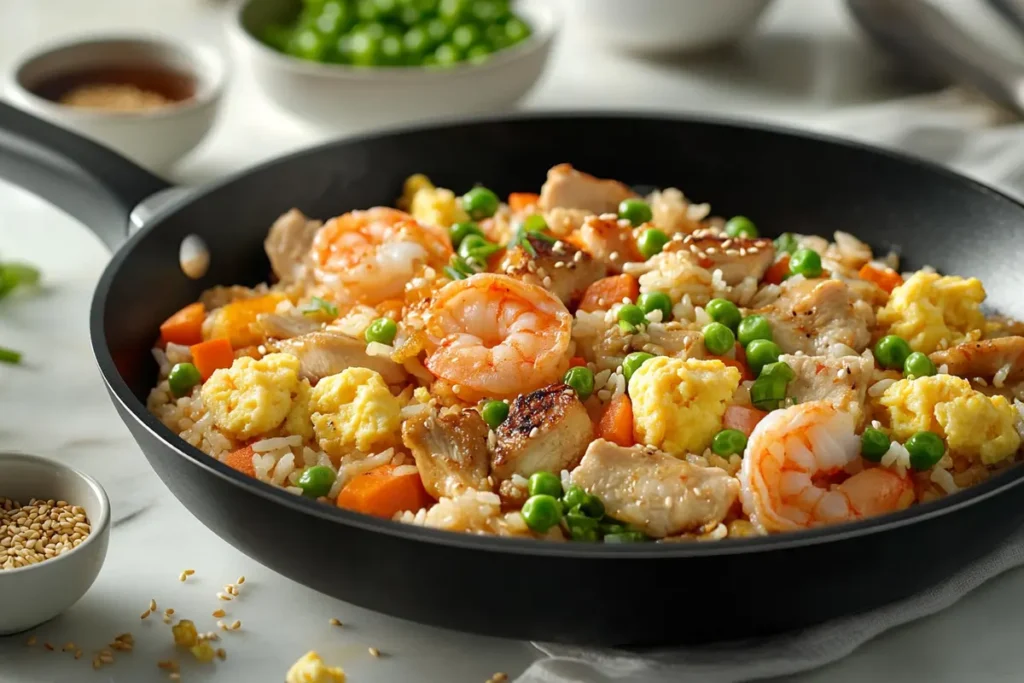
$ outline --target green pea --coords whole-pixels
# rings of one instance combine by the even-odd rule
[[[329,44],[321,34],[311,28],[296,32],[288,43],[287,48],[288,54],[303,59],[313,61],[321,61],[327,49]]]
[[[328,494],[336,479],[336,473],[330,467],[319,465],[305,469],[301,474],[298,480],[298,486],[302,489],[305,496],[312,498],[319,498]]]
[[[544,533],[554,526],[558,524],[561,517],[561,513],[556,498],[550,495],[541,494],[530,496],[522,507],[521,516],[530,529],[539,533]]]
[[[168,376],[168,382],[172,393],[175,397],[180,398],[190,393],[193,387],[200,383],[202,380],[199,370],[191,363],[177,363],[172,367]]]
[[[648,538],[643,532],[637,531],[625,531],[623,532],[606,534],[603,539],[604,543],[614,544],[617,543],[636,543],[648,541]]]
[[[449,234],[453,248],[457,249],[465,238],[470,235],[474,235],[484,237],[484,233],[475,222],[460,222],[452,225],[449,229]]]
[[[394,340],[398,330],[396,322],[388,318],[378,318],[371,323],[366,329],[364,333],[364,337],[367,343],[374,342],[390,345]]]
[[[903,373],[905,377],[923,377],[935,375],[938,369],[928,356],[920,352],[913,352],[906,358],[903,368]]]
[[[446,40],[449,34],[449,26],[441,19],[435,18],[428,21],[423,27],[429,39],[431,45],[436,47]]]
[[[627,382],[628,382],[636,371],[646,362],[655,357],[651,354],[642,352],[634,352],[627,355],[622,362],[623,374]]]
[[[482,186],[477,186],[468,191],[462,198],[462,208],[475,220],[479,220],[484,218],[488,218],[494,215],[499,207],[500,202],[496,194],[487,188]]]
[[[524,40],[531,35],[531,28],[524,22],[517,18],[511,18],[505,25],[505,33],[511,45]]]
[[[423,12],[417,7],[411,4],[405,4],[400,10],[398,14],[399,21],[407,27],[412,27],[418,24],[423,18]]]
[[[462,51],[466,51],[482,39],[482,33],[479,27],[474,24],[463,24],[458,26],[452,31],[451,42]]]
[[[733,348],[735,343],[735,335],[729,328],[722,324],[717,322],[712,322],[704,326],[703,330],[704,344],[707,351],[713,355],[723,355]]]
[[[599,520],[605,516],[605,507],[602,501],[596,496],[592,495],[588,495],[587,499],[579,506],[579,510],[588,517],[595,520]]]
[[[742,454],[747,444],[747,436],[742,432],[735,429],[723,429],[713,437],[711,448],[714,453],[727,458],[735,454]]]
[[[571,485],[562,498],[563,504],[567,510],[571,510],[580,506],[587,501],[588,495],[584,489],[577,485]]]
[[[404,54],[402,38],[394,35],[387,35],[381,39],[379,49],[379,64],[386,66],[394,66],[401,65],[404,61]]]
[[[380,38],[374,38],[370,31],[363,31],[355,32],[349,36],[347,49],[349,58],[354,65],[361,66],[373,66],[377,64],[380,50]]]
[[[338,0],[329,0],[324,5],[314,24],[316,30],[329,40],[335,40],[342,31],[350,26],[354,18],[349,9],[349,5]]]
[[[548,225],[546,220],[542,214],[532,214],[523,219],[522,227],[525,232],[539,232],[548,229]]]
[[[606,518],[599,523],[599,530],[602,535],[621,533],[624,533],[631,530],[628,526],[610,518]]]
[[[759,235],[755,225],[749,218],[743,216],[735,216],[728,221],[725,225],[725,232],[729,237],[738,238],[755,238]]]
[[[450,24],[454,25],[460,22],[468,14],[469,0],[440,0],[437,11],[440,17]]]
[[[566,524],[569,529],[571,540],[585,542],[596,542],[599,538],[599,521],[587,515],[578,507],[570,509],[565,515]]]
[[[746,355],[747,365],[755,376],[759,376],[764,366],[777,362],[782,353],[781,349],[777,344],[772,341],[763,339],[755,339],[748,344],[745,351]]]
[[[368,22],[371,21],[375,21],[380,18],[375,0],[356,0],[356,13],[360,21]]]
[[[509,12],[509,7],[507,2],[503,2],[499,0],[476,0],[469,6],[469,15],[476,21],[484,25],[490,24],[504,18]]]
[[[672,303],[670,298],[667,294],[657,291],[642,293],[639,297],[637,303],[646,315],[647,314],[659,309],[662,313],[661,321],[666,322],[670,321],[672,317]]]
[[[589,368],[582,366],[577,366],[569,369],[564,376],[563,382],[575,390],[580,400],[584,401],[592,395],[594,390],[594,374]]]
[[[777,251],[791,254],[799,248],[799,243],[795,235],[787,232],[782,234],[774,240],[774,244]]]
[[[807,278],[817,278],[822,274],[823,270],[820,255],[812,249],[802,248],[795,251],[791,256],[789,266],[791,274],[798,275],[802,275]]]
[[[732,302],[726,299],[716,298],[708,302],[705,307],[705,311],[712,320],[722,324],[734,331],[736,331],[742,319],[742,315],[738,307]]]
[[[643,311],[640,307],[634,304],[624,304],[618,309],[617,316],[617,320],[627,322],[635,326],[646,324],[647,320]]]
[[[890,439],[886,433],[878,429],[869,427],[864,430],[861,439],[861,454],[863,458],[872,462],[880,462],[882,458],[889,449],[891,445]]]
[[[507,419],[510,409],[508,404],[499,400],[490,400],[485,403],[481,410],[481,416],[491,429],[496,429]]]
[[[529,477],[527,490],[530,496],[539,495],[548,495],[557,499],[561,497],[563,492],[560,478],[550,472],[541,471],[533,474]]]
[[[497,24],[491,24],[484,29],[484,33],[486,41],[495,52],[509,46],[511,42],[507,34],[503,25]]]
[[[636,198],[629,198],[622,201],[618,207],[618,214],[619,218],[627,220],[635,227],[652,220],[653,214],[649,204],[643,200]]]
[[[910,456],[910,463],[913,468],[920,471],[930,469],[942,458],[945,452],[945,444],[940,436],[930,431],[920,431],[911,436],[904,444]]]
[[[664,231],[654,228],[649,228],[642,232],[637,240],[637,247],[639,252],[646,260],[661,252],[670,239]]]
[[[771,325],[767,319],[760,315],[755,315],[746,316],[739,324],[737,330],[737,337],[740,343],[745,347],[751,342],[757,339],[773,340]]]
[[[875,357],[879,364],[888,369],[902,369],[911,353],[911,349],[907,341],[895,335],[887,335],[878,340],[873,350]]]
[[[438,9],[439,0],[407,0],[424,15],[430,15],[436,13]]]
[[[403,36],[402,40],[403,48],[409,59],[417,58],[421,58],[429,48],[430,44],[430,40],[425,29],[418,26],[414,26],[407,31]]]
[[[445,42],[438,46],[433,55],[438,66],[447,67],[452,66],[461,61],[462,53],[453,44]]]

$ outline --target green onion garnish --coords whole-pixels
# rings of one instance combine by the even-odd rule
[[[22,358],[22,354],[14,350],[0,347],[0,362],[10,364],[19,364]]]
[[[337,306],[330,302],[316,296],[313,296],[308,306],[302,309],[303,315],[314,315],[322,312],[332,317],[337,317],[339,313]]]

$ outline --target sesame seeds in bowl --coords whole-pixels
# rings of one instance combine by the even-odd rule
[[[62,463],[33,455],[0,453],[0,549],[0,636],[27,630],[60,614],[80,599],[93,583],[105,559],[109,537],[110,515],[108,498],[102,488],[94,479]]]

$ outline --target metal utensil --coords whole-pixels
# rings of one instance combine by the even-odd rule
[[[976,90],[990,100],[1024,117],[1024,64],[1008,58],[991,49],[961,28],[943,12],[925,0],[846,0],[852,16],[873,39],[896,56],[948,81]],[[1004,0],[1003,4],[1016,6],[1018,10],[1024,9],[1024,5]]]

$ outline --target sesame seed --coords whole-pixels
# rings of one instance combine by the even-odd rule
[[[452,389],[453,393],[457,394],[460,393],[461,389],[461,385],[457,384],[453,384]]]
[[[705,252],[707,254],[713,254],[717,253],[717,249],[714,247],[708,247]]]
[[[163,613],[167,616],[172,616],[175,612],[176,611],[172,608],[167,608]]]
[[[97,658],[103,663],[113,663],[114,659],[112,653],[108,651],[103,651]]]
[[[246,578],[243,574],[243,576],[239,576],[236,582],[239,585],[245,584]]]
[[[341,626],[342,622],[336,618],[332,618],[329,620],[329,624],[333,626]]]
[[[186,569],[185,569],[183,573],[187,576],[191,576],[195,574],[195,570],[190,568]]]
[[[180,680],[180,673],[176,672],[173,672],[169,674],[169,679],[172,680]]]
[[[62,651],[65,652],[72,651],[76,649],[76,646],[74,642],[70,641],[63,646]]]
[[[140,619],[144,619],[148,618],[151,614],[151,610],[147,609],[147,610],[143,612],[140,616]]]
[[[154,612],[158,611],[157,610],[157,604],[155,599],[151,599],[151,601],[149,605],[149,611]]]
[[[226,652],[224,648],[218,648],[216,651],[216,656],[222,660],[226,660]]]
[[[747,250],[746,249],[741,247],[739,250],[739,256],[744,256],[747,254]]]
[[[224,591],[231,595],[236,596],[238,595],[238,590],[234,584],[226,584],[224,587]]]
[[[537,427],[533,427],[529,433],[529,437],[532,438],[536,436],[539,433],[539,429]]]
[[[184,583],[187,579],[187,575],[185,572],[181,572],[179,576],[179,581]]]
[[[487,683],[505,683],[508,679],[508,675],[502,672],[494,673]]]
[[[44,648],[49,651],[54,651],[54,646],[50,643],[49,642],[45,642],[44,644]]]
[[[98,669],[102,666],[102,662],[100,661],[98,657],[94,657],[92,661],[92,666],[94,669]]]
[[[368,650],[369,654],[375,658],[379,658],[381,655],[380,650],[374,647],[369,647]]]
[[[212,616],[216,618],[224,617],[226,613],[224,609],[218,609],[212,612]]]
[[[721,245],[722,248],[726,248],[726,249],[732,245],[733,241],[730,237],[729,239],[724,240]]]
[[[758,253],[759,249],[757,246],[751,246],[746,249],[747,253],[753,254]]]
[[[164,615],[162,620],[164,624],[171,624],[173,620],[170,616],[166,615]]]
[[[36,644],[37,640],[36,636],[30,636],[26,641],[26,646],[32,646]]]
[[[219,599],[223,601],[230,601],[233,599],[231,596],[226,594],[222,592],[218,592],[216,595],[218,599]]]
[[[549,276],[545,276],[543,279],[542,283],[545,288],[550,288],[552,284],[552,280]]]
[[[77,649],[74,654],[74,659],[80,659],[83,653],[82,649]]]
[[[242,623],[241,621],[236,619],[230,626],[230,630],[237,630],[241,628]]]
[[[219,620],[216,622],[216,626],[221,630],[226,631],[228,627],[227,626],[223,621]]]
[[[159,660],[157,663],[158,668],[165,670],[173,670],[177,668],[177,664],[172,660]]]
[[[576,251],[573,256],[573,260],[578,263],[582,261],[583,259],[583,253],[580,251]]]

